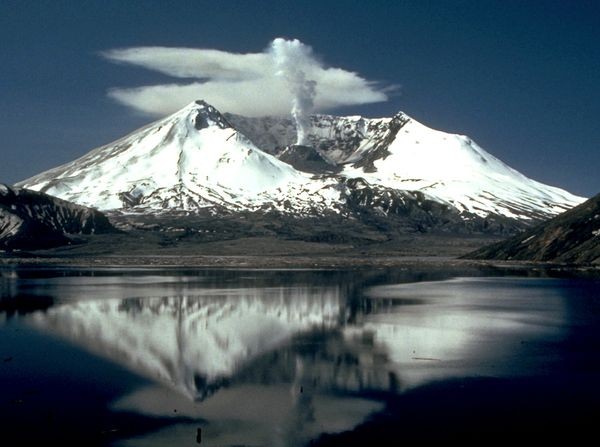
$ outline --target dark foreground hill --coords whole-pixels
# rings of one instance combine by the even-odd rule
[[[472,259],[507,260],[545,261],[584,264],[600,264],[600,193],[580,205],[546,222],[507,240],[485,247],[465,256]]]
[[[94,209],[78,205],[35,191],[0,184],[0,250],[10,251],[15,250],[30,250],[54,247],[74,242],[73,235],[109,233],[116,231],[104,214]]]

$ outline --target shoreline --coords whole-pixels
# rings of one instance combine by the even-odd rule
[[[506,270],[546,270],[584,272],[600,274],[600,265],[578,265],[514,260],[508,261],[463,259],[450,256],[395,256],[383,255],[367,256],[281,255],[222,255],[119,255],[97,256],[49,256],[32,254],[24,256],[10,256],[0,257],[0,267],[64,268],[163,268],[167,269],[188,268],[227,269],[231,268],[271,270],[276,269],[335,269],[400,268],[487,268]]]

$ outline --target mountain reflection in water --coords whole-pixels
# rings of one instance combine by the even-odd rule
[[[237,283],[226,287],[187,284],[162,277],[157,288],[143,283],[143,292],[154,290],[149,298],[138,295],[130,283],[113,298],[57,300],[54,306],[22,316],[24,323],[57,336],[151,380],[155,384],[139,387],[111,402],[110,409],[116,412],[134,412],[149,417],[174,418],[174,423],[148,435],[126,441],[125,445],[196,442],[188,435],[202,425],[203,445],[303,445],[322,434],[348,431],[385,407],[386,398],[435,381],[474,376],[514,378],[532,376],[551,370],[561,359],[561,353],[546,349],[568,337],[571,315],[558,280],[499,278],[462,278],[433,282],[355,287],[335,279],[308,285],[302,281],[290,285]],[[110,281],[109,295],[119,288],[118,282]]]
[[[46,312],[32,314],[29,321],[37,327],[64,336],[92,351],[103,355],[153,379],[173,386],[195,400],[202,400],[214,390],[231,379],[234,373],[260,355],[277,348],[296,335],[314,330],[324,330],[336,327],[343,316],[344,309],[338,288],[282,288],[216,290],[205,296],[181,296],[157,298],[106,299],[97,301],[83,301],[54,307]]]

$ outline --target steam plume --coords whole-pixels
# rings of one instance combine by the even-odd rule
[[[271,44],[271,53],[274,59],[276,75],[282,77],[286,82],[292,97],[292,105],[291,114],[295,121],[297,129],[297,145],[305,145],[307,142],[307,130],[310,123],[310,114],[314,108],[314,99],[316,95],[316,81],[307,79],[305,68],[311,66],[314,62],[311,48],[303,44],[298,39],[290,40],[286,40],[282,38],[276,38]]]

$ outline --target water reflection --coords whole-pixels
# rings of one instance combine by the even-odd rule
[[[193,445],[190,433],[196,432],[196,427],[202,427],[204,445],[252,445],[289,446],[304,445],[322,433],[335,433],[351,429],[366,419],[370,414],[383,409],[383,404],[370,399],[353,396],[346,396],[327,393],[318,393],[308,390],[299,395],[294,395],[288,384],[255,384],[247,383],[228,387],[200,404],[192,404],[171,393],[166,392],[164,388],[154,387],[143,388],[115,402],[113,406],[114,410],[141,412],[147,416],[184,418],[198,422],[183,421],[160,432],[123,443],[123,445],[148,445],[153,442],[159,445]]]
[[[389,355],[393,370],[401,376],[404,386],[416,386],[430,381],[457,377],[484,376],[505,377],[525,375],[540,371],[556,360],[551,353],[530,352],[529,343],[543,340],[549,344],[562,339],[566,334],[568,319],[564,297],[554,280],[490,278],[461,278],[439,282],[373,287],[367,292],[370,298],[380,303],[380,307],[373,312],[359,319],[363,330],[372,331],[379,347]]]
[[[205,445],[251,444],[291,446],[304,444],[321,433],[351,429],[373,412],[383,408],[382,403],[348,394],[368,390],[393,389],[397,381],[385,370],[385,358],[374,348],[372,338],[348,337],[343,330],[350,316],[347,298],[338,285],[323,287],[293,287],[212,289],[203,296],[86,300],[60,305],[26,316],[27,322],[39,329],[64,337],[97,354],[105,356],[155,381],[176,389],[180,394],[160,386],[143,388],[114,402],[112,409],[120,411],[133,411],[155,417],[191,418],[205,421]],[[183,429],[179,425],[166,429],[164,436],[175,436]],[[149,439],[140,441],[145,446]]]
[[[363,288],[352,283],[352,275],[323,274],[309,286],[306,281],[258,280],[250,274],[231,273],[232,283],[200,277],[145,277],[68,279],[63,286],[58,279],[47,280],[47,288],[24,281],[18,285],[18,293],[54,297],[47,308],[31,309],[20,318],[29,325],[60,337],[150,379],[156,384],[137,389],[111,403],[111,410],[138,413],[151,417],[176,418],[174,424],[149,436],[127,441],[124,445],[140,445],[193,442],[190,433],[200,424],[203,428],[203,445],[303,445],[323,432],[338,432],[352,428],[383,407],[388,397],[433,381],[459,377],[515,377],[544,374],[560,361],[561,352],[551,347],[567,336],[570,318],[563,291],[558,280],[499,278],[463,278],[434,282],[383,285]],[[69,297],[78,282],[86,291],[85,300]]]
[[[29,316],[29,321],[37,327],[62,335],[94,352],[104,355],[145,375],[173,386],[196,400],[201,400],[230,379],[233,373],[261,354],[277,348],[298,333],[338,326],[343,310],[339,288],[299,288],[278,288],[211,290],[208,296],[187,296],[141,299],[107,299],[96,301],[83,301],[54,307],[45,312],[39,312]]]

